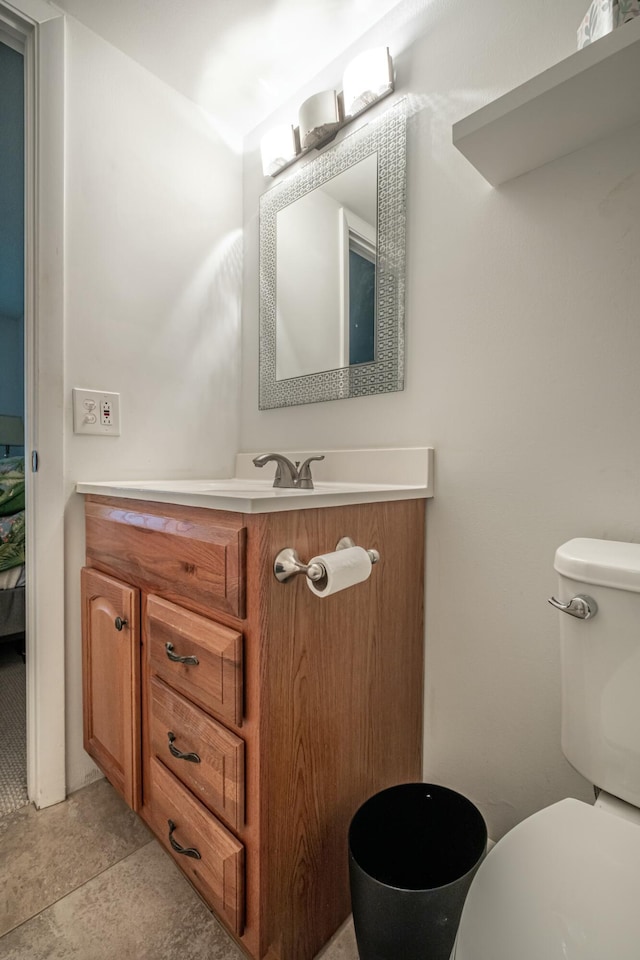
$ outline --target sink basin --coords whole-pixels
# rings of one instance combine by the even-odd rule
[[[292,496],[296,497],[322,494],[335,494],[358,491],[364,489],[387,489],[388,485],[366,484],[347,484],[316,482],[314,490],[307,490],[292,488],[274,488],[272,480],[249,480],[245,478],[228,478],[212,480],[179,480],[111,481],[103,485],[144,493],[182,493],[186,494],[249,498]],[[104,486],[100,483],[94,486]]]
[[[172,492],[181,491],[185,493],[200,494],[213,494],[229,496],[245,496],[268,495],[273,489],[273,480],[259,480],[253,481],[241,478],[226,478],[213,480],[158,480],[130,481],[113,481],[110,485],[125,486],[133,490],[155,492]]]

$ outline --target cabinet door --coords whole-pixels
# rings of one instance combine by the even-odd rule
[[[114,787],[134,810],[139,809],[141,797],[140,754],[140,652],[139,590],[89,568],[83,568],[82,574],[83,692],[84,746]]]

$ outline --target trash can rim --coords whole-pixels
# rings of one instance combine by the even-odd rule
[[[449,886],[458,883],[474,870],[485,856],[488,838],[486,823],[477,806],[463,794],[442,785],[418,781],[393,785],[374,794],[362,803],[353,816],[348,831],[348,846],[349,858],[361,873],[382,887],[400,891],[429,891],[444,890]],[[428,803],[421,807],[422,800],[434,801],[433,814],[436,826],[439,818],[446,817],[448,803],[454,804],[456,809],[449,811],[452,819],[450,838],[456,837],[455,828],[464,828],[469,844],[468,852],[463,851],[452,842],[450,856],[443,851],[444,843],[436,832],[427,836],[428,853],[434,855],[436,859],[421,861],[426,865],[421,877],[416,877],[416,871],[409,867],[404,884],[401,870],[396,870],[395,856],[389,853],[389,835],[398,837],[406,827],[406,816],[422,815],[428,809]],[[383,821],[388,814],[385,804],[394,802],[390,794],[414,796],[413,810],[404,810],[405,817],[397,821]],[[367,848],[372,832],[380,829],[383,822],[390,827],[383,836],[387,848],[382,842],[382,858],[375,862],[375,857]],[[442,881],[437,881],[432,874],[437,863],[442,864]]]

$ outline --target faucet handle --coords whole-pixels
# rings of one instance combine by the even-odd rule
[[[313,489],[313,482],[311,472],[310,463],[313,461],[321,461],[325,459],[325,455],[320,455],[318,456],[312,456],[306,459],[299,468],[298,473],[298,487],[302,489]]]

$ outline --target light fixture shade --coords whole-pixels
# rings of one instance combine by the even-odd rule
[[[24,433],[22,416],[0,415],[0,445],[7,446],[23,446],[24,442]]]
[[[366,51],[359,55],[346,66],[343,79],[343,90],[344,112],[345,118],[355,115],[380,98],[393,90],[393,63],[387,47],[381,47]]]
[[[332,138],[340,127],[341,123],[339,112],[338,100],[335,90],[326,90],[313,95],[303,102],[298,113],[300,139],[301,149],[307,149],[318,146]]]
[[[261,141],[261,152],[263,172],[264,176],[273,176],[281,169],[297,157],[297,148],[295,130],[291,124],[276,126],[265,134]]]

